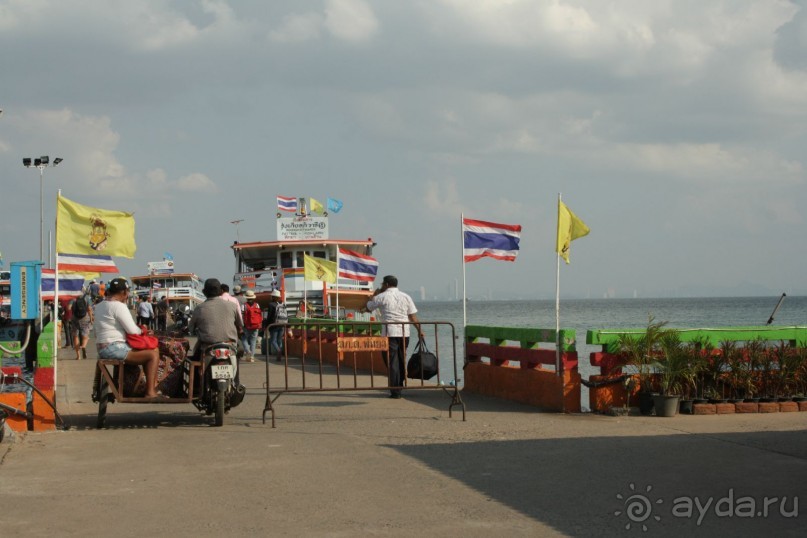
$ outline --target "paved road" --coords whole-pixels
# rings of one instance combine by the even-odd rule
[[[803,535],[807,509],[807,413],[670,418],[547,414],[527,407],[465,394],[468,421],[447,417],[448,398],[439,391],[421,391],[393,401],[380,392],[285,395],[277,400],[278,428],[262,424],[261,416],[265,401],[263,362],[243,365],[242,378],[249,390],[245,402],[229,414],[224,427],[216,428],[190,405],[110,405],[107,430],[95,430],[96,406],[89,401],[93,362],[60,359],[57,404],[70,425],[70,430],[28,435],[0,447],[0,536],[422,536],[624,536]]]

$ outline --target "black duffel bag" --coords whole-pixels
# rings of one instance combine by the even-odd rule
[[[407,364],[407,377],[411,379],[419,379],[428,380],[438,374],[438,360],[436,356],[428,350],[427,346],[423,338],[420,337],[414,351]]]

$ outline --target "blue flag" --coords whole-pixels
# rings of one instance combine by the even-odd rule
[[[343,205],[342,201],[328,197],[327,202],[327,206],[328,210],[334,213],[338,213],[342,209]]]

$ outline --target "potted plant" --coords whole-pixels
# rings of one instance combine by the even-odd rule
[[[764,342],[760,342],[761,349],[758,358],[758,366],[760,385],[760,401],[766,403],[776,401],[776,368],[776,360],[772,351],[766,346]]]
[[[745,353],[746,363],[745,367],[746,371],[744,376],[745,386],[744,401],[753,403],[757,403],[761,400],[758,395],[760,392],[761,374],[760,370],[763,357],[767,354],[766,343],[760,338],[747,342],[744,349]]]
[[[729,389],[729,403],[740,403],[744,401],[745,386],[746,386],[744,379],[746,371],[744,367],[746,361],[742,349],[737,346],[736,342],[730,341],[723,341],[720,346],[722,355],[723,362],[726,368],[725,379]]]
[[[651,415],[653,411],[653,395],[654,385],[653,380],[654,366],[666,322],[656,322],[653,316],[649,314],[647,326],[643,333],[633,332],[627,332],[619,334],[618,343],[620,352],[623,356],[625,365],[633,367],[639,380],[638,404],[642,415]]]
[[[703,343],[699,341],[693,341],[681,346],[681,352],[686,361],[686,365],[681,374],[680,388],[681,390],[681,398],[679,406],[679,412],[683,414],[693,414],[693,406],[699,393],[699,383],[704,362],[702,350]]]
[[[731,344],[730,342],[721,342],[721,349],[712,352],[708,357],[705,363],[706,375],[706,390],[705,394],[711,403],[724,403],[727,401],[726,394],[726,356],[724,350],[725,346]]]
[[[708,386],[707,373],[707,367],[709,359],[714,354],[714,347],[710,340],[704,336],[693,341],[689,346],[690,362],[694,372],[695,382],[695,390],[693,393],[694,403],[696,404],[709,402],[706,394]]]
[[[659,378],[660,394],[654,396],[654,405],[657,416],[671,417],[677,415],[682,386],[689,370],[689,361],[681,342],[679,332],[673,329],[666,329],[661,335],[659,341],[659,351],[657,359],[654,365]]]
[[[795,353],[795,365],[793,374],[794,392],[794,396],[793,400],[797,402],[807,401],[807,348],[801,347],[797,347]]]

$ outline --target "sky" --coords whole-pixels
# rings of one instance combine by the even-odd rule
[[[145,274],[147,263],[172,253],[177,270],[230,281],[235,268],[231,243],[275,240],[277,195],[342,200],[345,208],[330,217],[331,239],[374,239],[381,274],[395,274],[414,298],[453,299],[462,287],[460,216],[522,226],[521,250],[515,263],[485,259],[465,265],[467,295],[479,299],[551,298],[555,296],[557,260],[555,249],[558,195],[592,232],[571,244],[570,265],[560,264],[560,295],[572,298],[807,294],[805,232],[807,209],[807,1],[406,0],[182,1],[0,0],[0,249],[5,263],[39,258],[40,179],[38,170],[23,168],[22,158],[44,155],[65,160],[43,172],[45,230],[53,228],[57,192],[81,204],[135,213],[137,250],[135,259],[116,259],[123,275]]]

